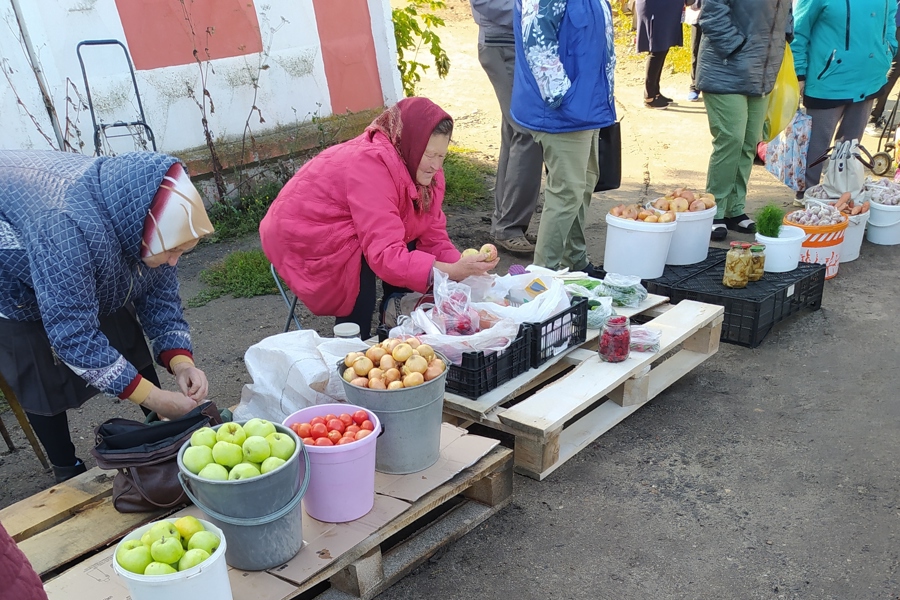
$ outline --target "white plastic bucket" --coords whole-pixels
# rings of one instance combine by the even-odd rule
[[[640,277],[642,279],[653,279],[662,276],[670,246],[678,221],[667,223],[649,223],[624,219],[606,214],[607,231],[603,267],[606,272]]]
[[[764,271],[766,272],[779,273],[793,271],[798,267],[802,250],[802,244],[806,237],[805,231],[800,227],[781,225],[778,238],[774,238],[755,233],[756,242],[766,245]]]
[[[893,206],[885,205],[874,202],[870,202],[869,220],[866,235],[866,239],[873,244],[882,245],[895,245],[900,244],[900,206]]]
[[[222,531],[210,522],[200,519],[205,529],[219,536],[220,544],[214,553],[204,562],[190,569],[167,575],[149,576],[130,572],[121,567],[113,556],[113,569],[125,580],[131,600],[196,600],[200,598],[214,598],[218,600],[233,600],[232,592],[227,572],[228,570],[225,559],[226,540]],[[155,522],[141,527],[126,535],[116,547],[116,552],[124,541],[139,539]]]
[[[841,247],[840,263],[845,263],[855,260],[859,257],[862,243],[866,230],[870,212],[866,212],[857,215],[849,216],[849,223],[844,235],[844,240]]]
[[[706,259],[708,254],[711,229],[716,212],[716,206],[705,210],[693,212],[676,212],[676,228],[671,241],[665,263],[669,265],[686,265],[695,264]]]

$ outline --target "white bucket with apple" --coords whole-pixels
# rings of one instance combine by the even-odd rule
[[[132,600],[196,600],[200,598],[214,598],[218,600],[233,600],[232,592],[227,572],[228,568],[225,560],[226,540],[222,530],[211,523],[201,519],[194,519],[203,529],[203,534],[193,533],[184,545],[184,536],[172,534],[173,520],[160,521],[143,526],[126,535],[117,546],[113,559],[113,568],[125,582]],[[148,546],[145,540],[151,540],[156,543],[156,548],[152,543]],[[154,560],[150,549],[156,556],[159,560]]]

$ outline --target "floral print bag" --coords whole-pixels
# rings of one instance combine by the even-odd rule
[[[766,169],[780,181],[793,190],[800,192],[805,190],[805,174],[807,166],[807,155],[812,123],[811,117],[801,108],[796,113],[786,128],[767,144],[765,159]]]

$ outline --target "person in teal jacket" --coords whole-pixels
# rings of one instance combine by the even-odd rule
[[[897,49],[895,30],[897,2],[889,0],[798,0],[795,7],[795,33],[791,46],[805,107],[813,122],[808,152],[808,162],[812,163],[824,153],[835,137],[839,141],[861,138],[869,116],[874,98],[885,84],[893,56]],[[824,163],[806,169],[806,189],[818,184]],[[803,195],[798,191],[798,201]]]

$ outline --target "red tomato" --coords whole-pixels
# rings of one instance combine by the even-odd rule
[[[315,445],[315,441],[316,440],[311,437],[307,437],[302,439],[302,442],[306,445]]]
[[[310,425],[314,425],[318,423],[320,423],[324,425],[327,421],[322,417],[315,417],[310,420]]]
[[[335,444],[327,437],[321,437],[316,440],[315,445],[318,446],[332,446]]]
[[[346,436],[346,434],[351,433],[355,435],[360,429],[360,427],[359,426],[354,424],[347,427],[346,427],[344,432]]]
[[[360,410],[355,412],[352,416],[353,421],[359,426],[363,421],[368,420],[368,414],[365,410]]]
[[[351,437],[342,437],[337,443],[337,445],[344,445],[355,442],[355,438]]]
[[[332,430],[328,432],[327,437],[330,440],[335,444],[342,438],[342,434],[336,430]]]
[[[372,434],[372,430],[362,429],[355,435],[355,440],[360,440],[366,437],[371,434]]]
[[[347,413],[342,413],[338,418],[344,423],[345,427],[353,424],[353,420],[352,415],[351,415]]]
[[[308,423],[298,423],[300,424],[295,424],[291,427],[297,427],[293,430],[302,438],[311,437],[311,425]]]
[[[338,418],[336,415],[332,414],[328,414],[324,417],[326,425],[330,420],[336,419]]]
[[[328,421],[326,425],[330,431],[337,431],[342,434],[345,430],[345,426],[343,422],[339,419],[335,418]]]
[[[312,425],[310,434],[312,438],[317,439],[328,436],[328,431],[327,427],[321,423],[317,423]]]
[[[363,430],[373,431],[374,429],[374,425],[371,421],[367,419],[360,424],[360,428]]]

